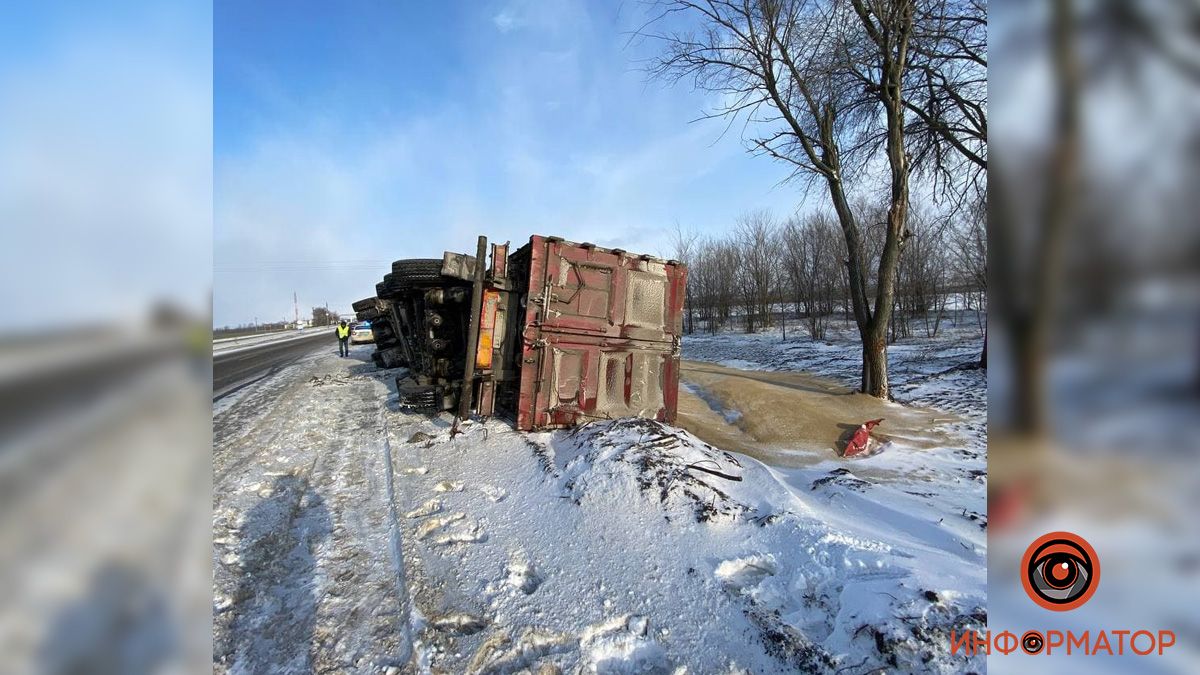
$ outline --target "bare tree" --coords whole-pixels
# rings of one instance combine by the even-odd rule
[[[784,268],[791,287],[791,297],[798,309],[802,306],[810,337],[815,340],[823,340],[826,335],[828,321],[842,297],[840,237],[836,224],[828,214],[817,213],[803,219],[792,218],[785,225],[782,232]]]
[[[772,293],[775,289],[776,272],[779,265],[779,250],[775,223],[771,214],[765,211],[755,211],[739,218],[735,232],[736,244],[740,253],[739,280],[745,314],[746,332],[754,332],[756,326],[768,328],[771,324],[771,305]]]
[[[716,116],[744,116],[765,132],[751,142],[756,150],[792,166],[794,177],[825,185],[845,238],[851,305],[863,345],[862,391],[878,397],[888,398],[886,332],[892,309],[896,275],[908,211],[910,158],[906,144],[906,83],[916,0],[665,0],[665,15],[681,12],[702,21],[698,31],[654,33],[667,47],[654,68],[662,77],[691,78],[698,88],[720,93],[728,103],[712,114]],[[879,259],[873,307],[868,295],[867,269],[858,222],[849,204],[847,179],[856,162],[865,162],[882,145],[889,173],[889,201],[884,242]]]
[[[784,297],[785,301],[789,299],[794,303],[797,316],[811,316],[810,305],[812,297],[808,265],[808,250],[806,246],[804,225],[797,217],[791,217],[783,226],[781,233],[781,247],[783,254],[783,268],[781,276],[788,282],[788,289]],[[813,329],[810,324],[810,335],[816,339]]]
[[[973,295],[978,296],[978,316],[984,337],[984,342],[978,362],[980,367],[987,369],[986,299],[988,271],[987,256],[987,213],[985,204],[977,202],[974,208],[969,211],[962,226],[951,233],[949,237],[950,262],[958,285],[969,299]]]
[[[696,244],[699,235],[684,230],[678,221],[675,221],[672,235],[672,241],[676,259],[682,263],[690,270],[695,260]],[[694,333],[695,328],[694,323],[695,319],[694,292],[695,285],[689,282],[685,289],[685,333],[689,334]]]
[[[1200,62],[1195,45],[1196,26],[1200,24],[1200,5],[1191,1],[1153,2],[1054,0],[1044,12],[1030,13],[1019,34],[1036,38],[1022,40],[1019,48],[1043,71],[1050,84],[1049,109],[1036,115],[1050,123],[1039,129],[1045,138],[1034,148],[1007,150],[1004,166],[994,165],[989,187],[990,281],[1000,326],[1015,363],[1009,405],[1013,413],[1010,430],[1025,435],[1048,435],[1052,430],[1052,399],[1046,386],[1048,360],[1058,341],[1070,337],[1060,332],[1069,313],[1081,310],[1070,300],[1086,286],[1072,275],[1079,252],[1095,253],[1098,240],[1115,235],[1103,231],[1105,224],[1118,226],[1117,240],[1124,244],[1127,261],[1134,239],[1143,240],[1142,226],[1155,221],[1143,204],[1161,202],[1166,184],[1155,179],[1145,166],[1170,167],[1170,185],[1186,185],[1195,200],[1194,182],[1178,181],[1181,155],[1171,151],[1183,145],[1171,132],[1153,127],[1186,117],[1172,107],[1172,116],[1157,116],[1150,112],[1171,99],[1166,92],[1191,91],[1200,80]],[[1127,112],[1112,118],[1149,132],[1142,155],[1088,162],[1089,152],[1114,142],[1110,132],[1097,130],[1089,123],[1108,114],[1113,81],[1132,96],[1144,100],[1133,120]],[[1125,204],[1133,201],[1136,218],[1111,217],[1095,222],[1094,200],[1107,201],[1118,189]],[[1155,250],[1153,264],[1159,268],[1175,255],[1191,253],[1180,231],[1165,249]],[[1189,147],[1182,170],[1194,170],[1195,152]],[[1180,216],[1180,224],[1195,233],[1193,217]],[[1131,283],[1127,271],[1121,269],[1118,284]]]
[[[932,179],[934,194],[952,199],[955,209],[969,208],[985,197],[987,172],[987,9],[985,0],[921,0],[917,4],[903,104],[914,119],[907,130],[915,171]]]
[[[733,311],[738,295],[737,283],[741,266],[741,253],[739,248],[731,242],[721,242],[717,249],[717,263],[716,272],[718,284],[718,309],[719,319],[722,325],[728,323],[733,315]]]
[[[713,295],[711,277],[710,243],[705,240],[697,238],[694,244],[690,263],[688,264],[687,287],[686,293],[691,299],[692,311],[694,315],[693,323],[697,321],[701,324],[702,330],[706,325],[709,331],[715,330],[715,323],[713,319]]]
[[[338,322],[338,315],[323,307],[314,307],[312,310],[312,326],[330,326]]]
[[[936,337],[946,313],[950,280],[950,252],[947,244],[948,232],[953,221],[946,215],[936,216],[915,208],[910,221],[911,237],[900,267],[897,296],[898,311],[893,316],[893,338],[911,336],[911,322],[920,320],[927,338]]]
[[[740,255],[737,247],[728,242],[709,238],[699,242],[689,273],[689,284],[696,302],[700,319],[713,334],[729,322],[738,292],[737,287]]]

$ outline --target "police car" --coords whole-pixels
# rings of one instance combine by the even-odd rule
[[[365,321],[355,324],[352,328],[349,339],[352,344],[365,343],[373,343],[375,340],[370,322]]]

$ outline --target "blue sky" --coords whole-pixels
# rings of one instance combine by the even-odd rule
[[[439,257],[443,250],[468,251],[478,233],[517,244],[534,232],[665,255],[673,222],[703,233],[722,233],[742,212],[765,207],[785,216],[803,199],[799,187],[779,184],[785,167],[745,152],[738,125],[723,137],[722,121],[691,122],[713,103],[688,85],[649,80],[640,67],[657,45],[630,41],[629,32],[645,21],[645,5],[566,0],[453,3],[361,2],[220,2],[215,4],[213,22],[214,326],[290,318],[293,290],[299,295],[302,315],[320,303],[345,312],[352,301],[369,295],[394,258]]]

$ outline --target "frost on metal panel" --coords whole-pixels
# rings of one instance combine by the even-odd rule
[[[609,301],[612,285],[613,272],[611,267],[572,260],[561,256],[554,282],[561,290],[556,291],[554,297],[556,304],[567,306],[555,308],[560,312],[595,318],[609,318]]]
[[[579,404],[578,398],[580,389],[582,370],[584,364],[585,352],[577,350],[562,349],[555,347],[553,351],[553,370],[554,384],[551,388],[550,407],[554,408],[561,404]]]
[[[622,352],[601,353],[601,381],[597,393],[597,406],[600,411],[607,411],[619,404],[620,409],[625,407],[624,392],[626,369],[627,354]]]
[[[597,393],[596,407],[598,412],[614,417],[636,416],[643,417],[655,417],[663,407],[662,378],[662,355],[655,352],[634,351],[630,352],[606,352],[601,354],[601,378]],[[628,399],[626,395],[626,384],[628,380]]]
[[[625,317],[626,324],[663,330],[666,310],[667,278],[665,273],[657,274],[630,270],[628,274],[628,286]]]

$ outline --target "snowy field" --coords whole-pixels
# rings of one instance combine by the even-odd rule
[[[390,382],[400,371],[378,371],[369,361],[370,347],[356,347],[350,360],[319,352],[214,407],[214,669],[220,672],[693,672],[983,672],[983,658],[948,655],[949,630],[982,629],[986,620],[986,465],[983,373],[950,369],[977,354],[981,341],[963,328],[932,344],[912,342],[892,348],[897,399],[925,408],[918,414],[893,403],[895,415],[940,424],[918,448],[899,436],[879,455],[852,461],[803,447],[805,461],[773,463],[711,445],[682,429],[640,420],[602,421],[574,430],[523,435],[500,420],[465,425],[452,436],[452,418],[399,411]],[[840,381],[854,380],[856,351],[840,339],[828,345],[767,334],[687,337],[683,357],[758,370],[806,370]],[[724,410],[735,425],[737,410]]]

